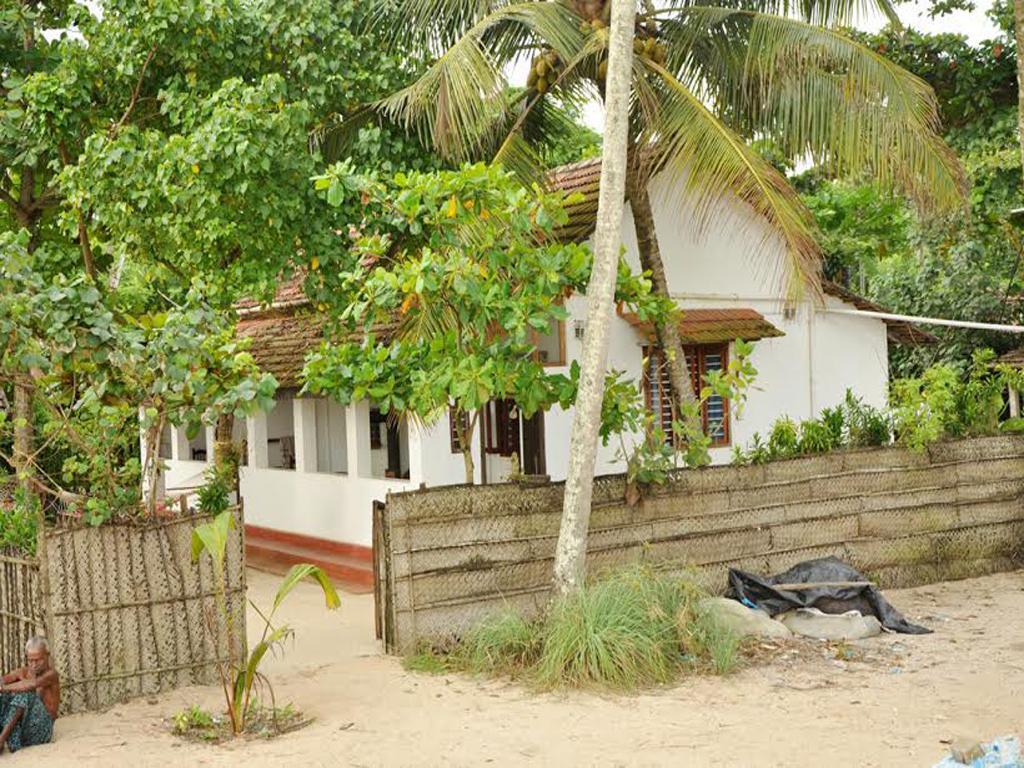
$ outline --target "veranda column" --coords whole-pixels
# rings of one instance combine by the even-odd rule
[[[247,449],[247,458],[248,466],[254,468],[265,468],[269,465],[267,438],[268,439],[267,418],[265,413],[260,412],[253,416],[247,418],[247,434],[248,438]]]
[[[346,422],[348,443],[347,448],[348,476],[353,477],[372,477],[372,468],[370,450],[369,415],[369,403],[365,401],[358,401],[349,406],[346,413]]]
[[[317,470],[316,401],[310,398],[296,398],[293,402],[293,417],[296,458],[296,471],[314,474]]]
[[[191,455],[189,443],[184,427],[180,427],[172,426],[172,443],[171,450],[173,461],[187,461],[191,460]]]

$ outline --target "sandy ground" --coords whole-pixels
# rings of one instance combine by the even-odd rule
[[[1024,731],[1024,571],[889,593],[890,599],[911,618],[936,630],[929,636],[884,635],[847,650],[813,642],[763,652],[768,658],[727,678],[701,678],[636,696],[602,696],[585,693],[535,695],[511,683],[487,682],[459,676],[431,677],[404,672],[398,660],[382,656],[373,637],[371,596],[348,596],[341,613],[327,615],[313,585],[296,592],[280,613],[298,630],[295,646],[265,667],[279,696],[317,719],[311,726],[280,738],[211,746],[186,743],[168,733],[167,718],[191,703],[220,707],[218,689],[196,687],[100,713],[67,717],[57,723],[55,744],[0,758],[3,765],[207,766],[372,766],[589,765],[618,766],[930,766],[945,754],[944,741],[961,736],[987,738]],[[278,578],[252,571],[249,590],[259,603],[269,602]]]

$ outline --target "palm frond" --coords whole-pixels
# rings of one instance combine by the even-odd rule
[[[800,296],[805,288],[817,297],[820,293],[821,262],[812,218],[787,180],[748,146],[742,138],[726,126],[691,92],[663,67],[647,59],[642,61],[645,76],[637,81],[639,88],[650,91],[646,99],[660,101],[656,117],[645,129],[638,142],[639,149],[650,158],[651,171],[668,178],[662,193],[675,208],[684,208],[694,219],[701,232],[721,216],[733,211],[726,198],[731,195],[746,204],[767,227],[758,227],[756,220],[751,223],[753,231],[760,230],[760,240],[752,255],[758,265],[767,269],[789,296]],[[773,255],[781,240],[789,259],[781,264]]]
[[[810,23],[827,27],[839,27],[850,26],[857,22],[882,17],[898,28],[901,24],[892,0],[719,0],[718,7],[726,11],[749,11],[799,19]],[[686,11],[700,4],[689,0],[660,0],[658,13],[681,10]]]
[[[509,4],[508,0],[379,0],[366,15],[366,21],[384,41],[395,48],[414,49],[420,52],[439,54],[456,43],[466,32],[492,13]]]
[[[542,43],[555,51],[565,61],[574,59],[583,45],[584,37],[578,26],[578,18],[570,9],[558,2],[523,2],[497,10],[479,21],[445,52],[418,81],[379,103],[378,108],[391,119],[418,133],[422,141],[438,150],[443,156],[458,160],[480,155],[497,125],[508,120],[507,101],[504,97],[507,85],[503,72],[505,65],[528,45],[538,46]]]
[[[743,53],[743,61],[722,59],[710,78],[701,81],[713,94],[710,99],[720,117],[746,136],[772,138],[790,158],[803,159],[810,157],[836,174],[870,174],[882,184],[894,186],[909,194],[923,211],[956,209],[964,204],[966,185],[964,173],[953,152],[940,140],[937,103],[931,87],[879,54],[836,31],[791,19],[745,11],[737,12],[717,7],[693,6],[663,26],[671,45],[685,47],[725,29]]]

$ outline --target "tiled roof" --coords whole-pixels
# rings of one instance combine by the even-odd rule
[[[303,306],[291,306],[276,310],[272,309],[241,316],[237,326],[238,336],[252,339],[251,353],[263,372],[271,373],[282,387],[296,387],[302,385],[301,376],[307,355],[325,340],[324,317]],[[373,328],[378,339],[385,340],[395,331],[395,325],[379,324]],[[340,341],[357,341],[364,337],[360,331],[334,338]]]
[[[276,289],[274,298],[269,307],[271,309],[279,309],[291,306],[298,306],[309,303],[303,285],[307,274],[303,271],[298,271],[288,279],[279,283]],[[253,298],[243,298],[234,304],[235,309],[242,315],[264,311],[267,307]]]
[[[251,351],[257,363],[264,372],[271,373],[282,387],[292,387],[301,385],[300,376],[307,354],[324,340],[322,322],[310,312],[285,312],[281,313],[266,313],[240,319],[237,327],[239,336],[253,339]]]
[[[779,337],[785,334],[769,322],[757,311],[747,308],[700,308],[696,309],[684,309],[678,325],[683,342],[692,344],[729,342],[738,338],[749,341],[772,337]],[[650,322],[641,320],[634,313],[622,312],[622,317],[641,332],[650,338],[654,338],[654,328]]]
[[[910,322],[891,320],[884,320],[887,327],[888,338],[895,343],[913,345],[937,343],[938,338]],[[852,305],[861,311],[888,312],[885,308],[831,281],[824,280],[822,286],[825,293]]]
[[[599,157],[556,168],[549,173],[548,179],[551,187],[569,194],[578,192],[583,195],[582,201],[565,207],[570,219],[567,225],[559,229],[556,233],[560,239],[573,242],[579,242],[589,238],[596,224],[600,183],[601,162]]]

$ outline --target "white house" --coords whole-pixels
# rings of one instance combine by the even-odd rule
[[[254,356],[282,384],[274,410],[236,425],[236,436],[247,448],[241,479],[252,556],[315,560],[339,577],[369,585],[372,535],[372,503],[390,492],[464,482],[464,468],[447,417],[427,429],[407,421],[391,426],[368,401],[344,407],[326,399],[297,396],[305,353],[320,342],[321,330],[296,281],[281,287],[272,306],[240,305],[240,333],[254,337]],[[768,258],[752,259],[754,245],[764,240],[764,224],[739,201],[723,202],[730,210],[699,236],[690,217],[661,202],[657,179],[652,186],[657,231],[673,297],[685,312],[680,326],[690,357],[704,372],[726,365],[736,337],[756,341],[752,362],[759,372],[741,417],[719,399],[708,402],[705,419],[717,428],[713,461],[729,462],[732,446],[747,443],[756,431],[764,434],[779,415],[805,420],[842,401],[848,387],[872,405],[885,405],[888,379],[888,343],[926,343],[933,338],[911,325],[848,313],[880,308],[838,286],[827,283],[825,304],[787,302]],[[564,480],[568,461],[571,413],[557,407],[526,422],[506,403],[491,403],[474,449],[478,483],[500,482],[508,476],[516,453],[525,472]],[[621,314],[613,321],[609,365],[642,382],[652,409],[668,401],[667,381],[654,370],[643,371],[644,360],[655,366],[658,357],[648,328]],[[212,430],[190,442],[180,430],[171,430],[161,447],[168,464],[167,489],[194,487],[200,480],[212,441]],[[548,365],[562,370],[581,355],[586,299],[578,295],[567,300],[570,319],[539,340],[539,350]],[[587,226],[592,219],[601,164],[593,160],[561,169],[555,177],[562,188],[582,190],[589,200],[574,211],[574,225]],[[598,454],[598,473],[622,472],[613,444]],[[639,270],[631,215],[627,207],[624,228],[627,257]],[[778,245],[778,265],[786,257]]]

